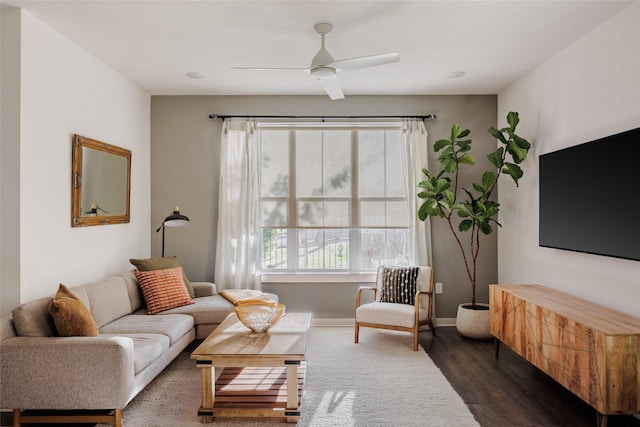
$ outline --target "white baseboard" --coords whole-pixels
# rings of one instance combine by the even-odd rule
[[[446,327],[455,326],[456,324],[456,318],[436,318],[436,327]]]
[[[355,322],[355,318],[312,318],[312,326],[324,327],[335,326],[348,326],[353,327]],[[435,323],[436,327],[442,327],[455,326],[456,320],[455,318],[436,318]],[[429,329],[426,326],[425,329]]]
[[[355,318],[312,318],[312,323],[311,321],[312,326],[326,327],[333,326],[346,326],[353,327],[355,323]]]

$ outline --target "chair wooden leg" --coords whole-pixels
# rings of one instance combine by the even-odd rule
[[[356,343],[357,345],[359,338],[359,325],[357,321],[355,324],[355,334],[354,343]]]
[[[414,346],[413,350],[416,351],[418,351],[419,331],[419,326],[416,326],[414,329],[413,336],[414,334]]]
[[[13,427],[19,427],[21,426],[20,415],[20,409],[14,409],[13,412]]]

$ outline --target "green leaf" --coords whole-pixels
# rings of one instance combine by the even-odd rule
[[[473,225],[473,220],[468,219],[464,219],[459,225],[459,231],[464,232],[470,230]]]
[[[460,132],[457,137],[459,138],[463,138],[469,135],[470,134],[470,130],[469,129],[465,129]]]
[[[479,225],[479,227],[483,234],[487,235],[491,234],[493,230],[491,226],[490,226],[488,222],[481,222]]]
[[[476,191],[480,193],[484,193],[485,189],[479,184],[475,183],[472,183],[473,186]]]
[[[503,163],[503,157],[504,149],[503,147],[499,147],[496,151],[492,153],[487,156],[488,160],[497,168],[499,169],[502,167]]]
[[[464,154],[458,158],[458,163],[466,164],[470,165],[474,165],[475,164],[475,160],[473,156],[469,153],[466,153]]]
[[[451,184],[449,180],[441,178],[442,179],[438,179],[435,183],[434,190],[437,193],[441,193],[450,188]]]
[[[521,168],[518,166],[512,163],[505,163],[505,167],[501,170],[512,177],[516,185],[517,187],[518,185],[518,180],[523,177],[523,172]]]
[[[428,203],[426,202],[419,207],[418,212],[418,218],[422,221],[423,221],[429,216],[427,213]]]
[[[525,150],[521,148],[513,141],[509,141],[507,145],[507,151],[512,157],[515,163],[519,164],[520,163],[526,158],[527,154],[527,150]]]
[[[446,198],[449,203],[450,206],[453,206],[455,202],[455,196],[453,192],[449,190],[445,190],[444,193],[445,198]]]
[[[462,141],[457,141],[457,145],[459,149],[458,152],[467,152],[471,150],[471,140],[460,140]]]
[[[486,171],[482,176],[482,180],[483,192],[488,191],[494,183],[496,179],[496,174],[490,171]]]
[[[446,200],[441,200],[438,203],[438,207],[439,205],[440,209],[442,212],[447,211],[447,212],[451,211],[451,207],[447,202]]]
[[[452,143],[448,140],[444,139],[441,139],[435,142],[433,147],[435,152],[437,152],[439,151],[446,146],[451,144]]]
[[[457,139],[462,132],[462,130],[460,126],[456,124],[454,124],[451,129],[451,141],[453,141]]]
[[[519,113],[515,112],[509,112],[507,116],[507,122],[512,130],[516,130],[515,129],[519,122]]]
[[[531,145],[526,139],[522,138],[515,134],[512,134],[511,136],[516,144],[521,148],[528,151],[530,149]]]
[[[457,162],[453,159],[448,159],[443,161],[441,160],[443,167],[446,172],[451,173],[455,172],[455,171],[457,167]]]
[[[442,193],[442,192],[450,187],[451,187],[451,183],[447,180],[441,178],[435,182],[433,187],[433,191],[438,194]]]
[[[454,150],[452,146],[447,146],[440,154],[438,158],[438,159],[441,163],[444,160],[446,160],[454,157]]]
[[[488,132],[497,139],[499,139],[502,143],[506,144],[508,142],[507,141],[502,132],[497,129],[493,127],[492,127],[488,129]]]

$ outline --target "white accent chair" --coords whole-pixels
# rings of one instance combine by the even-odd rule
[[[414,351],[418,351],[418,335],[420,326],[428,325],[435,337],[435,330],[433,320],[433,306],[434,274],[432,267],[419,267],[416,283],[417,290],[413,305],[409,304],[389,302],[381,302],[383,280],[382,273],[383,265],[377,269],[376,287],[360,287],[357,292],[356,299],[355,332],[355,344],[359,342],[359,331],[360,327],[376,328],[412,332],[414,337]],[[361,296],[363,291],[374,291],[374,301],[369,303],[361,304]]]

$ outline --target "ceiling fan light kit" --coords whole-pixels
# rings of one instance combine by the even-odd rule
[[[327,94],[332,100],[343,99],[344,95],[341,87],[336,75],[337,71],[349,71],[381,65],[399,61],[399,53],[392,53],[350,58],[335,61],[331,54],[325,49],[325,37],[333,30],[333,25],[329,23],[319,23],[314,25],[314,30],[321,36],[321,47],[312,59],[311,64],[308,68],[282,68],[260,67],[234,67],[234,69],[251,70],[261,71],[268,70],[301,70],[308,73],[319,82],[321,86]]]

